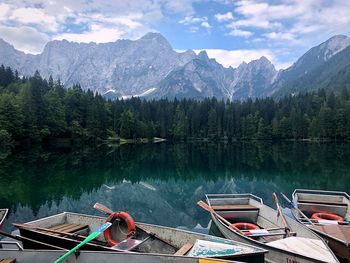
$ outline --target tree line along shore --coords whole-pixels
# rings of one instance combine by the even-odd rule
[[[56,139],[68,139],[73,142],[78,141],[89,143],[109,142],[147,142],[154,138],[165,138],[172,141],[180,141],[203,140],[207,141],[266,140],[300,140],[339,141],[350,140],[350,87],[344,87],[339,90],[326,90],[322,89],[314,92],[290,95],[278,100],[272,98],[250,99],[243,101],[228,101],[209,98],[202,100],[191,99],[171,100],[166,99],[154,100],[147,100],[139,98],[108,100],[90,90],[84,91],[78,84],[66,89],[59,81],[54,81],[51,77],[47,80],[42,78],[37,71],[32,77],[19,77],[17,72],[8,67],[0,66],[0,143],[2,147],[22,142],[39,143]]]

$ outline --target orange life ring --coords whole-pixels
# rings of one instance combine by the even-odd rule
[[[133,236],[136,230],[136,227],[135,222],[131,216],[127,213],[122,211],[118,212],[114,212],[110,214],[106,221],[107,222],[111,222],[113,225],[113,222],[117,219],[125,221],[125,222],[127,225],[127,238]],[[104,237],[110,247],[114,246],[118,244],[118,241],[113,239],[112,234],[112,226],[105,231],[104,232]]]
[[[232,226],[240,230],[255,230],[260,229],[260,227],[254,224],[250,223],[238,222],[240,223],[236,223],[232,224]]]
[[[340,221],[344,221],[344,218],[340,216],[330,213],[314,213],[311,218],[313,219],[320,220],[327,220]]]

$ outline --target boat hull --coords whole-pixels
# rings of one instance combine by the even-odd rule
[[[291,207],[292,214],[295,219],[296,220],[310,229],[322,237],[326,241],[328,245],[337,256],[346,262],[350,263],[350,246],[349,237],[344,240],[339,239],[349,235],[350,231],[350,225],[338,225],[339,231],[335,231],[331,234],[321,227],[314,227],[301,220],[302,216],[297,209],[303,210],[309,217],[315,212],[326,212],[344,216],[345,218],[350,216],[350,199],[349,195],[343,192],[301,189],[296,189],[293,193],[293,203],[295,207]],[[303,199],[309,200],[304,204]],[[310,202],[314,200],[314,203]],[[334,233],[338,232],[338,234]]]
[[[267,251],[258,248],[216,237],[172,228],[140,223],[136,223],[138,229],[155,235],[155,239],[165,240],[167,244],[175,247],[174,251],[164,250],[164,247],[157,247],[158,245],[150,240],[150,251],[138,251],[129,252],[133,255],[139,253],[150,255],[155,254],[162,255],[167,258],[173,257],[174,252],[185,243],[190,243],[194,244],[196,240],[204,240],[222,243],[230,243],[232,250],[238,249],[237,251],[218,256],[208,256],[211,258],[219,258],[229,260],[238,260],[242,262],[259,263],[264,262],[265,255]],[[69,238],[63,236],[53,235],[47,232],[39,231],[32,229],[24,228],[20,228],[20,233],[22,237],[33,240],[39,241],[48,245],[48,247],[28,240],[24,240],[23,245],[25,249],[51,249],[50,245],[61,248],[70,249],[79,243],[79,241]],[[93,216],[74,213],[65,212],[60,214],[27,223],[32,226],[41,227],[47,227],[64,222],[73,222],[72,220],[86,223],[91,230],[102,224],[106,219],[102,217]],[[110,252],[114,251],[110,247],[101,245],[97,246],[93,244],[89,243],[81,248],[84,251],[94,251],[100,253]],[[103,237],[99,236],[94,240],[104,242]]]
[[[121,253],[97,251],[83,251],[69,257],[65,262],[70,263],[108,263],[112,262],[117,263],[141,263],[139,262],[148,263],[218,263],[229,263],[227,262],[235,263],[232,261],[221,260],[215,259],[200,259],[191,257],[156,255],[152,254],[130,253]],[[27,250],[19,251],[21,250],[0,249],[0,260],[6,258],[15,258],[20,263],[42,263],[53,262],[60,257],[64,253],[61,251],[35,250]]]
[[[245,243],[249,245],[256,246],[269,251],[265,257],[265,261],[271,263],[283,263],[281,262],[290,263],[316,263],[324,262],[311,258],[310,258],[280,249],[270,246],[239,234],[234,231],[230,229],[225,225],[212,213],[212,219],[222,235],[226,238],[243,243]]]

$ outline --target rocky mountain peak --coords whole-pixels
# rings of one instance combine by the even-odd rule
[[[206,61],[210,60],[209,59],[207,52],[205,50],[201,50],[203,51],[200,51],[197,57],[202,60]]]
[[[336,54],[344,49],[350,45],[350,38],[344,35],[338,35],[334,36],[323,43],[319,45],[319,50],[325,55],[323,56],[325,61],[329,59]]]

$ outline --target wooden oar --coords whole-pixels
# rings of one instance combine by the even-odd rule
[[[63,255],[54,262],[55,263],[59,263],[66,259],[68,257],[78,249],[98,236],[106,230],[112,225],[112,223],[106,222],[98,229],[90,234],[89,236],[76,246]]]
[[[291,209],[294,209],[306,219],[309,223],[313,225],[314,223],[299,209],[295,206],[294,206],[292,202],[285,194],[281,192],[282,197],[290,204]]]
[[[227,220],[216,212],[213,208],[204,202],[200,200],[196,203],[205,210],[209,212],[214,214],[215,215],[222,221],[226,224],[228,225],[228,227],[244,235],[244,233],[239,229],[233,225]]]
[[[284,215],[280,206],[279,203],[276,193],[274,193],[272,194],[274,202],[278,211],[278,215],[280,215],[284,226],[285,228],[286,236],[288,237],[292,236],[290,234],[290,227],[289,227]]]
[[[99,203],[95,203],[93,207],[94,208],[108,215],[112,214],[113,212],[112,210],[104,205]]]

